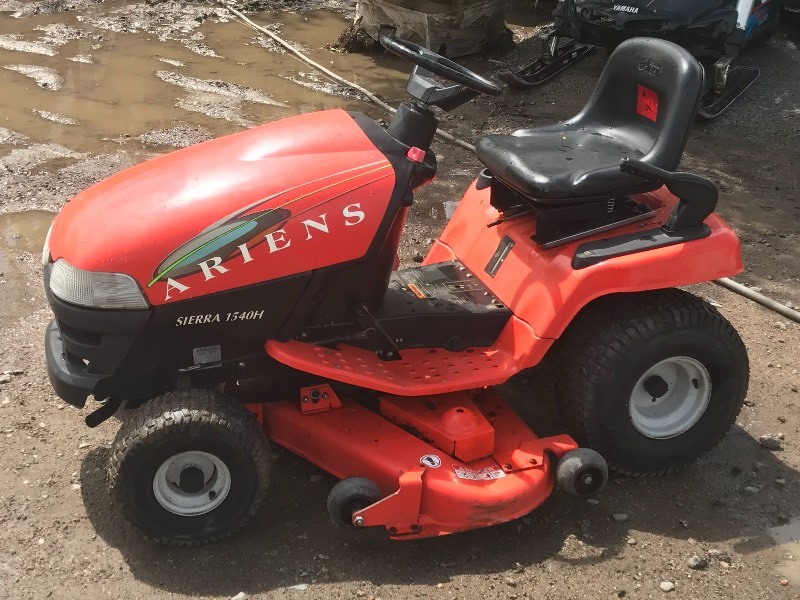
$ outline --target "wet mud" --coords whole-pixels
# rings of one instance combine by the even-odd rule
[[[0,298],[0,325],[30,314],[39,306],[41,294],[41,282],[38,278],[33,279],[29,276],[30,266],[40,257],[45,237],[55,214],[50,212],[33,210],[20,213],[10,213],[0,214]]]

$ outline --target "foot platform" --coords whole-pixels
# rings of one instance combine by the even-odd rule
[[[512,353],[504,349],[472,348],[459,352],[453,352],[437,348],[402,349],[400,360],[384,361],[371,351],[343,344],[337,349],[296,341],[279,342],[269,341],[266,345],[267,353],[280,362],[296,369],[330,379],[391,394],[406,396],[446,393],[459,390],[477,388],[502,383],[520,369]]]

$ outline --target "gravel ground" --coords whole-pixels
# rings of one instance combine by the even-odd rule
[[[40,88],[22,73],[0,68],[0,96],[9,113],[0,120],[0,285],[5,301],[0,311],[0,468],[5,485],[0,491],[0,598],[231,598],[242,592],[253,598],[674,598],[786,599],[800,596],[800,511],[800,326],[709,283],[692,289],[718,305],[739,331],[751,356],[751,383],[746,405],[732,431],[714,451],[681,474],[657,479],[616,478],[594,503],[575,501],[557,493],[543,507],[520,521],[455,536],[412,543],[390,542],[376,531],[348,537],[328,526],[324,505],[334,479],[289,453],[275,448],[272,492],[266,505],[245,532],[218,546],[178,551],[148,544],[127,526],[106,492],[105,465],[118,422],[114,419],[91,431],[81,423],[84,415],[56,399],[47,380],[41,339],[50,314],[40,288],[41,274],[37,249],[50,215],[41,211],[57,211],[73,194],[103,177],[161,152],[241,129],[246,124],[327,106],[362,106],[327,89],[300,87],[280,75],[314,81],[300,65],[288,74],[281,57],[262,48],[254,33],[232,22],[213,5],[99,3],[85,0],[47,0],[43,2],[0,1],[0,66],[32,65],[65,78],[62,90]],[[760,82],[719,121],[694,127],[683,165],[712,177],[721,185],[720,212],[739,232],[747,270],[738,279],[787,304],[800,305],[800,78],[787,76],[800,68],[800,30],[784,27],[775,38],[746,57],[763,68]],[[541,89],[478,100],[443,119],[443,127],[471,142],[481,133],[552,122],[573,115],[588,98],[605,57],[598,53]],[[476,159],[460,149],[439,144],[440,174],[412,208],[401,258],[406,265],[425,250],[478,167]],[[281,18],[284,29],[348,76],[358,77],[393,100],[399,99],[404,66],[379,57],[372,73],[372,58],[343,57],[322,48],[339,34],[330,28],[312,42],[299,36],[324,21],[306,12]],[[503,389],[540,434],[562,431],[546,392],[546,374],[541,368],[516,378]],[[518,47],[500,60],[522,66],[536,54],[531,28],[513,25]],[[783,434],[780,451],[765,449],[757,440],[766,434]],[[324,2],[282,3],[283,8],[308,11]],[[491,70],[485,60],[471,59],[465,63],[488,74]],[[352,9],[348,3],[326,5],[342,14]],[[279,69],[270,80],[261,72]],[[122,71],[128,79],[115,87]]]

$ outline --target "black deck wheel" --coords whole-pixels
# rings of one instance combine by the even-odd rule
[[[125,414],[123,424],[114,441],[109,468],[110,485],[128,520],[152,540],[171,545],[196,545],[220,540],[232,534],[249,520],[264,500],[269,478],[269,447],[265,434],[256,420],[242,405],[213,391],[195,389],[164,394]]]
[[[559,488],[570,495],[581,498],[588,498],[598,493],[604,488],[608,478],[608,468],[606,462],[599,453],[588,448],[579,448],[567,452],[559,461],[556,468],[556,481]]]
[[[380,500],[382,496],[380,491],[376,484],[369,479],[358,477],[350,477],[340,481],[332,488],[327,500],[327,509],[332,522],[337,528],[344,529],[355,528],[359,526],[353,523],[353,514]]]
[[[578,315],[558,343],[556,397],[571,433],[579,442],[600,452],[612,468],[620,472],[637,476],[665,474],[691,463],[718,443],[730,428],[741,408],[747,391],[749,372],[747,353],[738,333],[719,312],[706,302],[682,290],[670,289],[639,293],[610,295],[594,301]]]

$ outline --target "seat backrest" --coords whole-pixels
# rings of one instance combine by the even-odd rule
[[[610,56],[592,95],[583,110],[568,122],[571,128],[585,127],[601,131],[610,130],[615,137],[622,138],[645,154],[640,161],[668,170],[674,170],[679,164],[698,106],[703,88],[704,71],[699,62],[685,49],[668,41],[652,38],[632,38],[619,45]]]

